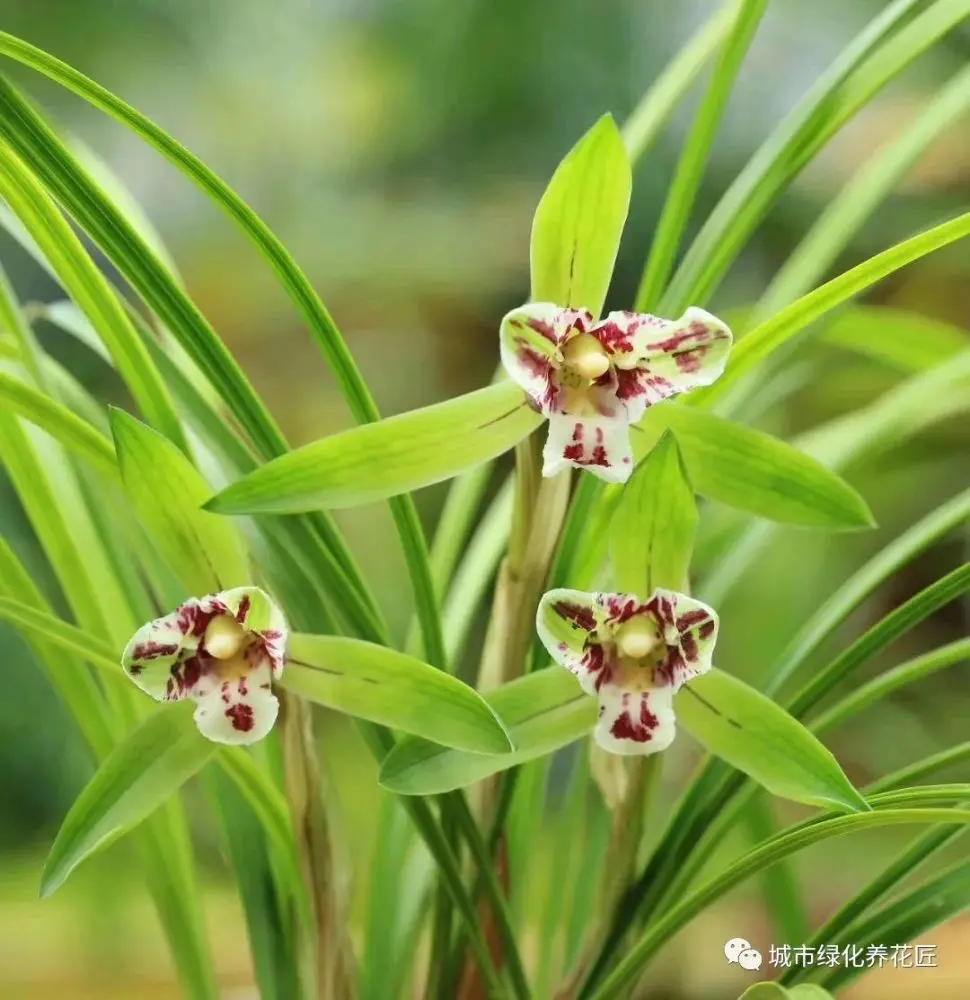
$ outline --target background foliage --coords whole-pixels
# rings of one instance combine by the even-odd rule
[[[302,264],[336,317],[385,415],[484,385],[495,367],[496,318],[528,294],[528,227],[536,200],[558,158],[606,107],[622,120],[673,52],[715,4],[620,0],[598,5],[517,0],[258,3],[254,0],[148,0],[122,5],[83,0],[6,1],[0,27],[48,49],[112,88],[186,143],[256,207]],[[124,843],[88,863],[53,901],[36,901],[36,871],[65,811],[90,771],[75,731],[13,633],[4,628],[8,693],[0,705],[0,991],[15,998],[178,996],[166,956]],[[295,445],[351,424],[348,413],[294,312],[249,246],[179,175],[122,129],[22,70],[11,74],[121,175],[157,227],[197,302],[232,349]],[[751,680],[764,674],[795,629],[850,572],[913,521],[970,484],[967,421],[958,415],[898,447],[860,456],[844,473],[871,505],[879,531],[846,536],[783,530],[722,602],[721,666]],[[701,218],[761,141],[845,43],[884,4],[772,2],[728,106],[696,209]],[[913,123],[930,95],[968,58],[970,32],[964,24],[871,104],[784,196],[709,307],[721,313],[744,307],[764,288],[805,230],[871,153]],[[965,738],[965,663],[894,696],[827,739],[857,785]],[[970,140],[965,118],[933,143],[837,263],[848,266],[965,208],[970,181]],[[900,379],[900,365],[846,354],[824,343],[801,353],[787,396],[765,402],[755,424],[787,438],[875,399]],[[679,937],[655,975],[671,996],[736,997],[745,974],[725,968],[719,945],[737,934],[766,945],[772,935],[754,885],[706,916],[689,938]],[[369,857],[381,806],[374,768],[347,722],[329,714],[320,727],[324,764],[346,856]],[[694,104],[688,101],[636,171],[632,214],[607,307],[630,303]],[[968,327],[966,246],[958,244],[892,277],[866,299]],[[396,636],[411,622],[410,593],[388,515],[377,507],[337,512]],[[894,853],[901,838],[893,832],[834,842],[797,859],[813,912],[823,915]],[[251,980],[239,912],[218,850],[211,812],[198,799],[193,828],[203,846],[210,921],[221,978],[243,990]],[[906,567],[846,624],[850,636],[966,559],[966,536],[949,539]],[[870,673],[967,635],[968,605],[958,602],[939,612],[866,668]],[[128,403],[109,369],[50,325],[39,325],[42,342],[107,401]],[[965,923],[935,931],[941,968],[919,972],[921,996],[957,997]],[[7,482],[0,493],[3,532],[41,582],[46,570]],[[47,302],[55,290],[39,269],[4,237],[1,258],[23,299]],[[733,515],[713,509],[701,540],[702,564],[713,568]],[[665,798],[690,771],[696,750],[683,739],[667,765]],[[889,974],[862,981],[852,995],[890,997],[898,987]],[[417,497],[427,525],[436,519],[443,491],[431,488]],[[532,872],[535,898],[548,901],[553,879]],[[368,866],[359,863],[355,899],[366,900]],[[553,816],[562,785],[554,768],[549,793]]]

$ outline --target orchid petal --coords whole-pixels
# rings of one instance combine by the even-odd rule
[[[597,692],[606,663],[603,643],[606,637],[604,626],[605,617],[596,595],[560,587],[545,593],[540,600],[536,618],[536,626],[539,637],[552,659],[575,675],[584,692],[591,695]]]
[[[655,688],[642,691],[631,690],[606,682],[599,690],[599,720],[594,731],[594,737],[598,745],[610,753],[628,756],[653,754],[668,749],[676,735],[675,717],[672,704],[673,689],[669,687]]]
[[[666,322],[659,330],[654,322],[643,322],[634,335],[636,352],[639,356],[639,363],[619,392],[629,407],[635,407],[638,401],[647,406],[674,395],[712,384],[723,373],[732,344],[731,330],[716,317],[699,308],[690,307],[678,321]],[[642,317],[651,320],[655,317]]]
[[[543,452],[543,476],[548,477],[572,466],[587,470],[597,477],[609,483],[624,483],[632,475],[633,465],[629,426],[626,417],[580,417],[552,414],[549,420],[549,432]]]
[[[241,745],[253,743],[265,737],[272,729],[279,712],[279,701],[271,692],[272,673],[267,660],[244,676],[212,684],[203,696],[198,698],[194,719],[203,735],[214,742],[233,745]]]
[[[531,303],[508,312],[500,324],[500,349],[503,366],[514,382],[524,389],[544,415],[556,411],[561,393],[555,373],[563,361],[559,347],[572,331],[584,332],[594,325],[591,314],[585,310],[565,309],[550,303]]]
[[[177,701],[189,696],[187,691],[198,679],[195,668],[190,666],[186,672],[186,662],[195,658],[191,655],[199,645],[201,633],[195,633],[192,627],[199,609],[199,601],[191,597],[171,613],[144,624],[132,637],[121,656],[123,669],[139,688],[156,700]]]
[[[716,612],[701,601],[673,591],[657,589],[644,607],[664,631],[664,638],[668,648],[666,661],[658,668],[657,675],[676,692],[688,681],[710,670],[720,622]]]

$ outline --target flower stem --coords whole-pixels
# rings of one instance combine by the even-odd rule
[[[309,995],[324,1000],[350,1000],[354,993],[353,956],[346,930],[345,908],[337,881],[333,845],[322,792],[322,779],[316,759],[309,705],[293,695],[280,690],[281,708],[280,732],[285,774],[285,790],[301,861],[303,875],[313,907],[315,921],[311,940],[305,942],[303,962]]]
[[[630,758],[626,771],[626,784],[611,806],[612,817],[610,841],[607,850],[605,870],[606,874],[601,900],[597,912],[602,915],[578,962],[570,974],[567,981],[556,994],[556,1000],[565,1000],[580,995],[578,991],[588,977],[591,965],[600,953],[612,929],[611,917],[635,878],[639,853],[646,830],[648,812],[659,784],[662,770],[662,754]]]

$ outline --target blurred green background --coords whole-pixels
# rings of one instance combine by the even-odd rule
[[[318,286],[386,415],[484,385],[496,365],[497,320],[528,293],[528,232],[535,203],[554,165],[581,133],[606,109],[622,120],[680,43],[718,6],[708,0],[161,0],[0,0],[0,25],[72,63],[149,115],[203,158],[267,220]],[[90,766],[70,723],[14,635],[4,628],[6,691],[0,705],[0,998],[177,997],[169,962],[123,843],[91,862],[50,902],[36,901],[43,854]],[[231,347],[293,442],[301,443],[348,425],[348,413],[299,319],[250,245],[183,178],[125,130],[17,66],[10,72],[66,128],[99,152],[124,180],[162,234],[199,306]],[[970,433],[957,419],[848,471],[881,523],[877,532],[846,537],[785,530],[724,604],[720,665],[743,676],[761,676],[792,632],[847,573],[909,523],[970,482]],[[709,209],[759,143],[850,38],[883,4],[875,0],[774,0],[725,116],[695,218]],[[969,58],[970,26],[963,25],[850,124],[777,206],[710,306],[715,312],[742,306],[759,293],[826,202],[877,148],[912,122],[933,89]],[[966,737],[970,705],[966,664],[893,698],[829,740],[852,777],[862,782]],[[965,208],[970,190],[970,130],[965,122],[938,141],[854,242],[847,265]],[[712,913],[671,948],[653,997],[733,998],[751,976],[723,962],[722,941],[741,934],[766,949],[772,934],[753,890]],[[792,434],[874,399],[900,377],[876,364],[818,348],[803,352],[817,364],[807,382],[759,419],[774,433]],[[324,766],[335,792],[345,856],[365,873],[378,796],[372,770],[340,719],[323,719]],[[608,306],[629,305],[694,101],[690,101],[636,170],[634,203]],[[902,306],[970,328],[967,249],[957,244],[882,284],[868,301]],[[241,917],[201,798],[196,819],[210,901],[207,915],[228,997],[252,997]],[[877,975],[858,986],[852,997],[966,997],[970,924],[957,921],[925,939],[939,945],[939,969]],[[800,865],[814,914],[821,919],[902,840],[898,835],[841,843],[805,856]],[[397,631],[408,627],[410,596],[389,521],[376,507],[340,517]],[[967,557],[966,535],[941,545],[909,567],[850,623],[849,636]],[[968,633],[965,603],[942,611],[871,667],[872,672]],[[125,402],[105,366],[46,328],[45,343],[108,400]],[[48,301],[55,290],[24,254],[3,238],[2,258],[24,301]],[[0,480],[1,529],[46,577],[7,481]],[[670,756],[668,796],[688,773],[697,754],[684,738]],[[431,527],[444,492],[435,488],[417,498]]]

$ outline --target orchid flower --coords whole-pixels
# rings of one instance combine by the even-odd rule
[[[680,320],[670,321],[645,314],[614,311],[598,322],[587,309],[565,309],[549,303],[529,303],[506,314],[500,326],[501,361],[511,378],[524,389],[535,407],[549,419],[549,432],[543,455],[543,476],[551,476],[570,465],[588,469],[606,482],[625,483],[634,468],[628,428],[639,421],[647,407],[678,394],[713,383],[723,371],[732,342],[731,332],[725,324],[700,308],[689,308]]]
[[[187,698],[196,703],[194,719],[204,737],[222,744],[247,744],[263,739],[273,727],[280,707],[271,685],[283,671],[287,629],[282,612],[263,591],[255,587],[242,587],[198,598],[188,598],[173,612],[143,625],[130,640],[121,659],[124,670],[137,686],[158,701],[180,701]]]
[[[537,632],[552,659],[575,675],[584,691],[599,698],[599,719],[595,731],[596,742],[607,751],[622,755],[647,755],[669,748],[675,737],[674,695],[687,681],[709,671],[718,630],[718,615],[702,602],[673,591],[657,589],[646,602],[631,594],[591,593],[558,588],[543,595],[537,613]]]

